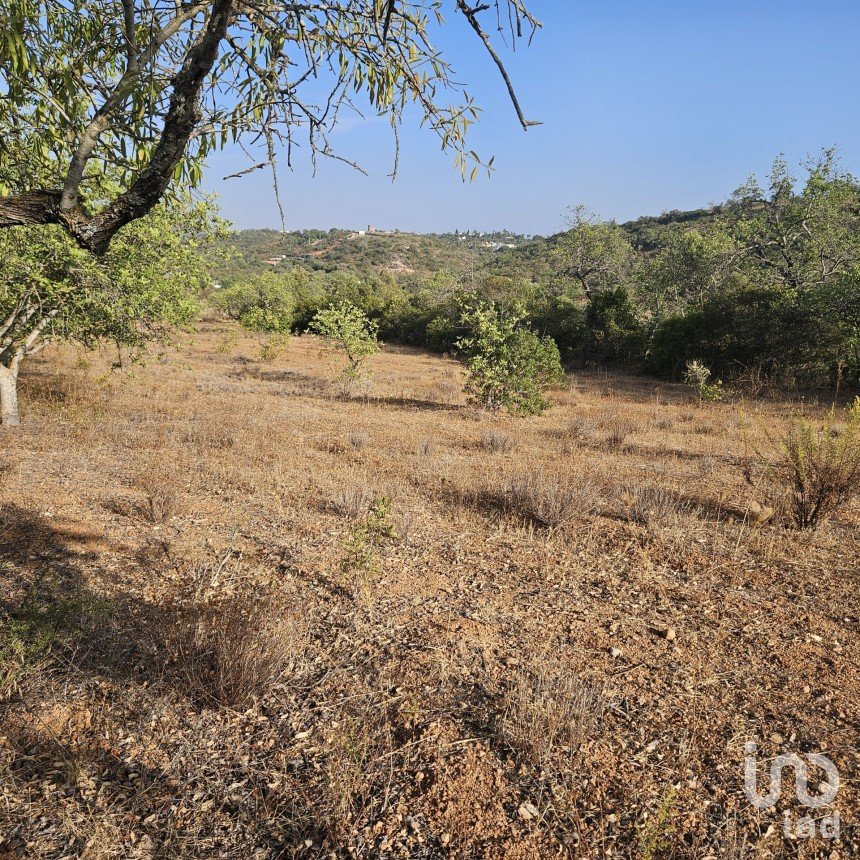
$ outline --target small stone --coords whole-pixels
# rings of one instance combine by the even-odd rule
[[[660,637],[668,641],[674,641],[677,635],[675,629],[669,626],[669,627],[660,628],[657,632]]]
[[[784,743],[784,738],[781,734],[777,733],[772,733],[769,737],[770,741],[775,744],[780,744]]]
[[[530,821],[538,817],[539,813],[538,809],[530,802],[526,801],[519,807],[518,812],[520,818],[524,821]]]
[[[505,659],[505,665],[508,667],[515,667],[520,665],[520,661],[519,658],[513,657],[509,657]]]
[[[440,843],[444,846],[449,845],[451,838],[451,834],[446,832],[441,834],[440,839]]]
[[[610,647],[608,650],[609,655],[613,658],[617,659],[623,654],[620,648],[614,647]]]

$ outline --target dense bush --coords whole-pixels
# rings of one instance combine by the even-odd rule
[[[514,305],[510,310],[502,311],[494,304],[473,298],[464,302],[460,321],[467,333],[457,341],[457,346],[464,359],[469,372],[466,389],[472,400],[487,409],[496,410],[503,407],[511,411],[527,414],[541,414],[549,405],[543,393],[549,386],[562,380],[564,376],[557,346],[551,337],[540,337],[524,324],[525,312],[521,305]]]
[[[239,321],[247,328],[253,331],[283,334],[289,333],[293,323],[296,304],[295,276],[290,277],[272,273],[263,273],[241,281],[216,293],[213,302],[230,317]]]
[[[657,375],[679,378],[689,360],[701,360],[718,376],[733,378],[750,371],[787,383],[824,384],[830,379],[844,353],[845,339],[841,335],[841,328],[829,314],[821,312],[812,301],[788,295],[775,288],[746,290],[714,297],[682,314],[670,317],[658,325],[652,336],[646,359],[646,368]]]

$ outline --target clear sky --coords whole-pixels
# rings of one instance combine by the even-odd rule
[[[439,38],[458,73],[485,112],[469,141],[482,156],[495,155],[495,173],[464,185],[433,135],[411,123],[402,130],[400,176],[392,184],[390,128],[375,118],[346,124],[333,138],[341,154],[356,159],[371,173],[367,178],[336,162],[322,164],[315,178],[303,160],[280,175],[288,229],[375,226],[413,231],[482,230],[508,228],[517,232],[546,234],[559,230],[566,207],[581,202],[605,218],[626,219],[673,209],[696,208],[723,200],[752,172],[764,175],[775,155],[783,152],[794,165],[827,146],[838,146],[845,168],[860,174],[860,3],[853,0],[615,0],[532,0],[530,7],[544,25],[531,46],[505,55],[527,117],[545,123],[523,133],[492,63],[460,20]],[[269,175],[264,171],[224,182],[221,178],[248,163],[233,149],[210,159],[207,188],[220,195],[223,212],[238,227],[280,227]]]

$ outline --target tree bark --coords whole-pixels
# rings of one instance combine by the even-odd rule
[[[18,426],[20,422],[17,386],[18,375],[17,371],[0,364],[0,423],[4,426]]]
[[[0,227],[22,226],[26,225],[59,223],[60,218],[59,205],[61,197],[61,191],[50,191],[36,190],[30,192],[0,198]]]

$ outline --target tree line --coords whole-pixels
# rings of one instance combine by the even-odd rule
[[[193,199],[180,185],[149,214],[124,228],[102,258],[89,254],[64,230],[52,224],[0,231],[0,404],[4,424],[18,421],[17,380],[21,362],[53,340],[66,339],[90,346],[107,341],[135,350],[174,326],[192,323],[201,308],[212,304],[253,331],[280,336],[316,330],[330,307],[355,308],[382,340],[460,354],[474,369],[480,364],[486,403],[497,404],[492,355],[505,351],[495,364],[509,363],[510,380],[523,370],[510,364],[510,355],[551,357],[535,374],[544,381],[558,379],[555,354],[569,367],[618,367],[678,379],[693,374],[717,392],[724,381],[804,386],[857,386],[860,377],[860,183],[840,168],[833,150],[807,165],[800,186],[781,159],[776,160],[765,187],[751,178],[723,205],[691,215],[645,219],[625,225],[598,221],[579,206],[571,211],[566,232],[486,259],[476,270],[442,270],[404,275],[372,269],[323,271],[294,265],[284,270],[240,275],[217,290],[210,280],[216,239],[226,231],[211,201]],[[519,410],[540,411],[540,388],[508,398]],[[40,168],[22,150],[16,168],[32,176]],[[92,188],[108,196],[115,180],[109,171]],[[472,345],[484,343],[479,359]]]
[[[242,276],[214,298],[229,315],[260,329],[260,314],[276,314],[278,330],[304,331],[319,308],[345,301],[363,310],[378,327],[381,339],[450,352],[464,335],[462,297],[471,293],[503,310],[522,308],[521,324],[555,341],[568,367],[617,367],[680,380],[695,361],[717,378],[756,385],[767,382],[784,386],[857,385],[860,375],[860,183],[840,168],[834,151],[828,149],[806,167],[800,184],[782,159],[777,159],[764,186],[752,177],[722,205],[693,213],[674,213],[621,225],[596,219],[581,206],[570,210],[567,231],[498,255],[471,271],[465,268],[405,275],[356,268],[326,272],[294,265],[283,272]]]

